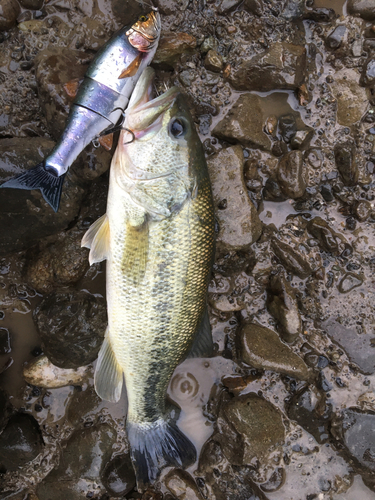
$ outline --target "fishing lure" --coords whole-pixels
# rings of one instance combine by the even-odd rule
[[[71,165],[84,148],[93,140],[105,134],[110,133],[123,115],[133,90],[142,72],[151,62],[157,48],[161,30],[161,24],[159,12],[155,9],[146,15],[141,15],[133,25],[120,29],[102,48],[89,66],[69,114],[65,130],[55,147],[45,160],[34,167],[2,184],[1,188],[14,188],[30,190],[39,188],[44,198],[56,213],[59,208],[61,193],[65,175]]]

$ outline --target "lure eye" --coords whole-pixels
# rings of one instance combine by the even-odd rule
[[[187,128],[184,122],[180,119],[176,118],[177,119],[173,119],[170,123],[170,132],[172,136],[176,138],[180,138],[184,136],[187,130]]]
[[[141,15],[139,18],[139,21],[143,23],[144,22],[148,21],[149,17],[145,15]]]

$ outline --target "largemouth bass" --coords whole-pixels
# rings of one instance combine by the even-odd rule
[[[146,15],[141,15],[136,22],[119,30],[101,49],[89,66],[69,114],[65,130],[55,147],[43,162],[4,183],[1,187],[32,190],[39,189],[45,199],[56,212],[58,210],[65,173],[81,152],[91,141],[116,125],[128,104],[132,92],[139,78],[146,66],[150,64],[157,48],[161,30],[160,14],[154,10]]]
[[[107,290],[108,328],[99,355],[94,378],[96,391],[101,398],[118,402],[125,377],[128,400],[127,432],[139,490],[156,480],[162,467],[169,465],[181,467],[193,463],[197,455],[194,446],[168,415],[166,403],[166,391],[174,369],[187,356],[207,355],[212,343],[206,300],[208,281],[214,255],[214,215],[211,189],[204,152],[186,103],[186,99],[175,86],[151,101],[151,92],[154,74],[152,68],[147,68],[136,86],[126,115],[125,126],[134,136],[123,130],[112,162],[106,215],[93,224],[82,240],[82,245],[90,248],[90,264],[107,258]]]

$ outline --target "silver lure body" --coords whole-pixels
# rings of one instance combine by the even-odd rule
[[[135,85],[143,71],[151,62],[157,47],[157,42],[148,52],[141,52],[130,43],[127,34],[128,26],[118,31],[112,39],[104,45],[90,65],[69,113],[66,127],[58,143],[45,160],[45,168],[50,172],[58,176],[63,175],[85,147],[102,132],[108,128],[113,127],[118,121],[126,108]],[[131,65],[138,56],[143,58],[135,75],[120,79],[119,76],[124,68]],[[160,24],[160,18],[157,12],[155,16]]]

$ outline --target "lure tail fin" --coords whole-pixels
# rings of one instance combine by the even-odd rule
[[[162,468],[168,466],[182,467],[185,468],[195,462],[196,458],[196,449],[192,442],[184,435],[173,421],[166,421],[161,418],[154,422],[138,424],[127,422],[127,429],[128,438],[131,450],[131,457],[136,476],[138,491],[142,492],[146,489],[148,484],[155,482],[159,475]]]
[[[40,189],[42,195],[45,200],[52,208],[56,212],[58,211],[65,174],[60,176],[56,176],[46,170],[44,162],[43,162],[21,174],[7,181],[0,186],[2,188],[12,188],[29,190]]]

